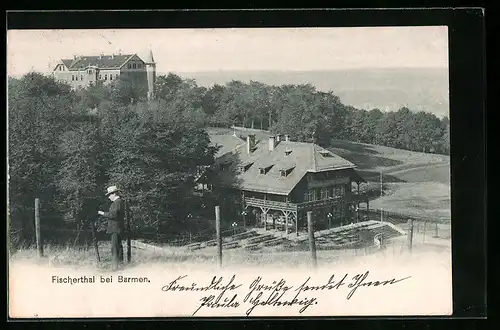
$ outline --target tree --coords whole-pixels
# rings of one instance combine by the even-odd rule
[[[319,99],[315,94],[315,89],[310,85],[299,85],[294,87],[287,93],[282,94],[282,99],[283,109],[278,115],[277,121],[273,126],[272,131],[279,134],[289,134],[295,141],[310,142],[316,141],[317,136],[317,132],[321,118],[318,105]]]
[[[376,138],[378,143],[382,145],[394,147],[398,144],[399,135],[399,131],[398,126],[397,117],[395,112],[389,112],[384,114],[383,119],[379,120],[378,124],[376,128]]]
[[[440,142],[440,152],[444,153],[445,154],[449,154],[450,152],[450,127],[449,118],[445,116],[441,121],[441,128],[443,133],[442,138]]]
[[[379,144],[377,137],[377,128],[381,120],[385,117],[381,110],[376,108],[371,110],[370,110],[365,118],[364,124],[365,130],[365,139],[361,142],[368,143],[372,143]]]
[[[116,135],[116,144],[108,173],[110,181],[121,186],[126,191],[134,214],[138,214],[136,225],[156,228],[157,233],[172,232],[180,229],[181,225],[178,221],[186,216],[187,211],[183,204],[192,194],[196,172],[199,166],[210,165],[214,160],[215,150],[211,147],[208,136],[204,130],[189,122],[178,118],[172,121],[166,110],[161,105],[156,107],[150,107],[146,105],[132,109],[136,113],[132,118],[122,123]]]
[[[57,203],[58,192],[56,185],[56,178],[62,161],[58,146],[59,137],[64,133],[71,121],[71,114],[74,108],[76,97],[68,85],[56,81],[52,78],[36,73],[29,73],[18,80],[13,78],[9,79],[8,94],[9,142],[9,202],[11,225],[15,228],[20,228],[27,242],[32,238],[32,221],[34,198],[40,198],[43,206],[47,225],[58,220]]]
[[[128,105],[145,99],[147,94],[147,88],[143,80],[135,80],[134,77],[121,75],[119,79],[115,80],[106,87],[109,91],[109,100],[115,103],[123,105]]]
[[[223,95],[225,91],[225,87],[221,85],[215,84],[207,90],[203,97],[202,103],[203,111],[209,116],[213,116],[222,106],[221,102]]]
[[[57,183],[59,189],[62,193],[61,200],[67,211],[68,216],[79,225],[88,223],[95,220],[102,195],[104,190],[102,184],[106,180],[104,171],[103,162],[104,153],[102,151],[104,147],[100,135],[99,118],[95,115],[83,114],[75,118],[73,128],[62,135],[60,146],[63,158],[62,165],[59,170]]]

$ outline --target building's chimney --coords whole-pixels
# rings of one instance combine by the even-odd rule
[[[276,142],[279,143],[281,141],[282,137],[282,135],[281,134],[277,134],[276,137]]]
[[[269,139],[269,151],[273,151],[276,145],[276,140],[275,136],[270,136]]]
[[[289,136],[287,133],[285,136],[285,141],[289,142],[290,140]]]
[[[255,135],[248,135],[247,138],[247,152],[249,155],[252,151],[255,145]]]

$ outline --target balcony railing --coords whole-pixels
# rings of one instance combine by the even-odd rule
[[[288,211],[297,211],[297,204],[293,203],[282,202],[269,200],[260,199],[258,198],[246,197],[245,200],[246,205],[250,206],[268,208],[275,210]]]
[[[338,196],[336,197],[329,197],[325,199],[311,201],[300,203],[298,205],[298,211],[303,210],[316,208],[321,207],[326,207],[340,203],[341,203],[345,200],[343,196]]]
[[[341,196],[331,197],[325,199],[305,202],[299,203],[282,202],[249,197],[245,197],[245,202],[247,206],[260,207],[267,208],[275,210],[284,211],[295,211],[305,210],[322,207],[326,207],[345,202],[345,198]]]

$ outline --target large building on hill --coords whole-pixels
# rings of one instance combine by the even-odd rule
[[[93,56],[75,56],[71,59],[62,59],[57,63],[52,72],[53,76],[57,79],[68,83],[74,88],[85,87],[94,84],[102,83],[107,84],[121,78],[126,78],[138,84],[144,84],[148,91],[148,99],[154,98],[154,86],[156,79],[156,65],[151,49],[144,60],[136,54],[117,54]]]
[[[293,142],[286,136],[274,136],[258,141],[252,133],[245,138],[234,135],[211,135],[212,144],[220,147],[217,156],[217,163],[221,172],[226,172],[229,178],[226,183],[228,189],[241,197],[243,215],[256,217],[257,224],[262,224],[297,231],[307,228],[307,211],[313,211],[317,229],[332,227],[354,221],[356,207],[361,202],[369,203],[367,199],[359,194],[359,185],[366,181],[355,171],[356,165],[313,143]],[[201,180],[200,187],[204,189],[210,188],[209,184]]]

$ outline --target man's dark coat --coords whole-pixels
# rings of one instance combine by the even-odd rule
[[[124,226],[125,208],[124,201],[120,198],[119,198],[112,202],[108,212],[104,212],[103,216],[108,218],[108,223],[107,232],[108,234],[112,233],[116,233],[121,234],[124,232]]]

